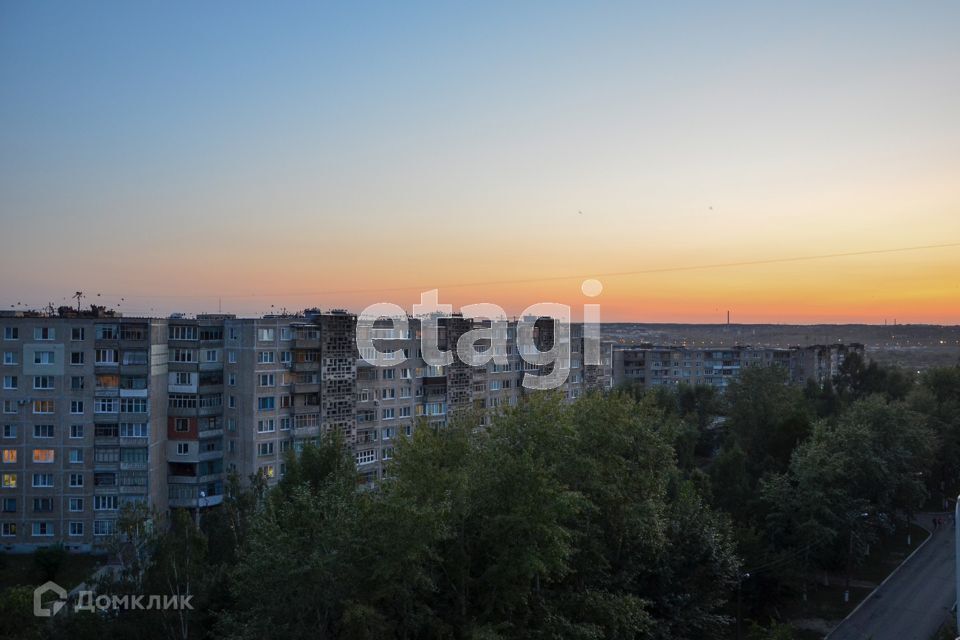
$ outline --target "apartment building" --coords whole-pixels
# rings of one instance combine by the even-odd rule
[[[404,333],[383,322],[372,329],[379,357],[357,351],[357,317],[344,311],[249,318],[220,315],[164,318],[124,318],[98,307],[82,313],[63,307],[58,314],[0,314],[2,363],[0,463],[0,549],[17,552],[61,541],[72,551],[88,551],[108,542],[122,504],[137,500],[161,511],[171,508],[206,509],[222,502],[229,473],[244,479],[259,473],[272,485],[283,476],[287,453],[317,442],[324,432],[339,431],[355,458],[361,484],[372,485],[386,474],[398,439],[411,436],[419,424],[439,429],[455,414],[472,415],[484,426],[506,407],[515,405],[530,391],[523,387],[524,374],[548,374],[552,365],[531,365],[528,350],[547,351],[555,341],[552,319],[535,320],[533,345],[520,349],[515,319],[496,329],[493,341],[479,341],[474,348],[506,359],[473,367],[457,359],[445,367],[426,364],[421,348],[422,322],[413,319]],[[572,401],[591,389],[610,388],[612,381],[613,345],[604,345],[602,365],[584,364],[584,328],[573,324],[570,336],[570,370],[558,392]],[[438,319],[438,348],[453,351],[462,334],[490,324],[456,315]]]
[[[811,378],[820,386],[835,376],[847,355],[852,352],[863,353],[863,345],[854,343],[783,348],[770,348],[745,346],[692,348],[683,346],[658,346],[648,345],[615,347],[612,354],[612,373],[614,386],[629,383],[639,384],[646,388],[684,383],[692,385],[705,385],[723,389],[748,366],[779,366],[787,371],[791,382],[801,385]]]
[[[127,501],[144,501],[158,509],[167,509],[165,432],[157,427],[157,417],[166,415],[167,391],[167,341],[165,320],[119,318],[103,312],[66,316],[0,317],[2,364],[0,463],[0,547],[11,552],[62,541],[72,551],[86,551],[103,543],[113,533],[119,508]]]

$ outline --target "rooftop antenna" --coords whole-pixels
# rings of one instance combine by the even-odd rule
[[[80,313],[81,311],[81,299],[82,299],[84,295],[82,291],[76,291],[74,295],[72,297],[77,299],[77,312]]]

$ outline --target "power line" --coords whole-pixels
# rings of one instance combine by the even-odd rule
[[[857,251],[718,263],[652,268],[615,272],[550,276],[522,279],[481,281],[465,283],[427,284],[361,289],[337,289],[301,292],[233,294],[124,294],[104,293],[103,296],[134,298],[270,298],[379,293],[420,290],[461,288],[480,286],[495,286],[515,284],[530,284],[542,282],[572,280],[591,278],[618,277],[701,270],[732,268],[863,256],[960,247],[960,242]]]

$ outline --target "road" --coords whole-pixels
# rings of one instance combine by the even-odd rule
[[[831,640],[930,640],[947,616],[955,601],[955,531],[949,523],[932,534],[929,541],[907,561],[883,584],[868,596],[862,605],[827,636]],[[925,515],[922,522],[926,523],[931,518]]]

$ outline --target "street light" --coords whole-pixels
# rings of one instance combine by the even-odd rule
[[[750,578],[750,572],[746,572],[738,575],[737,598],[737,640],[741,640],[742,636],[741,626],[742,614],[741,616],[742,602],[742,581],[746,578]]]
[[[843,596],[843,602],[848,604],[850,596],[850,586],[852,566],[854,537],[855,537],[854,528],[854,523],[851,523],[849,534],[849,540],[845,588]],[[859,514],[860,519],[869,517],[869,513],[863,512]]]
[[[203,506],[203,502],[206,497],[205,491],[201,490],[199,492],[198,506],[196,512],[196,527],[199,531],[200,523],[200,511]]]

